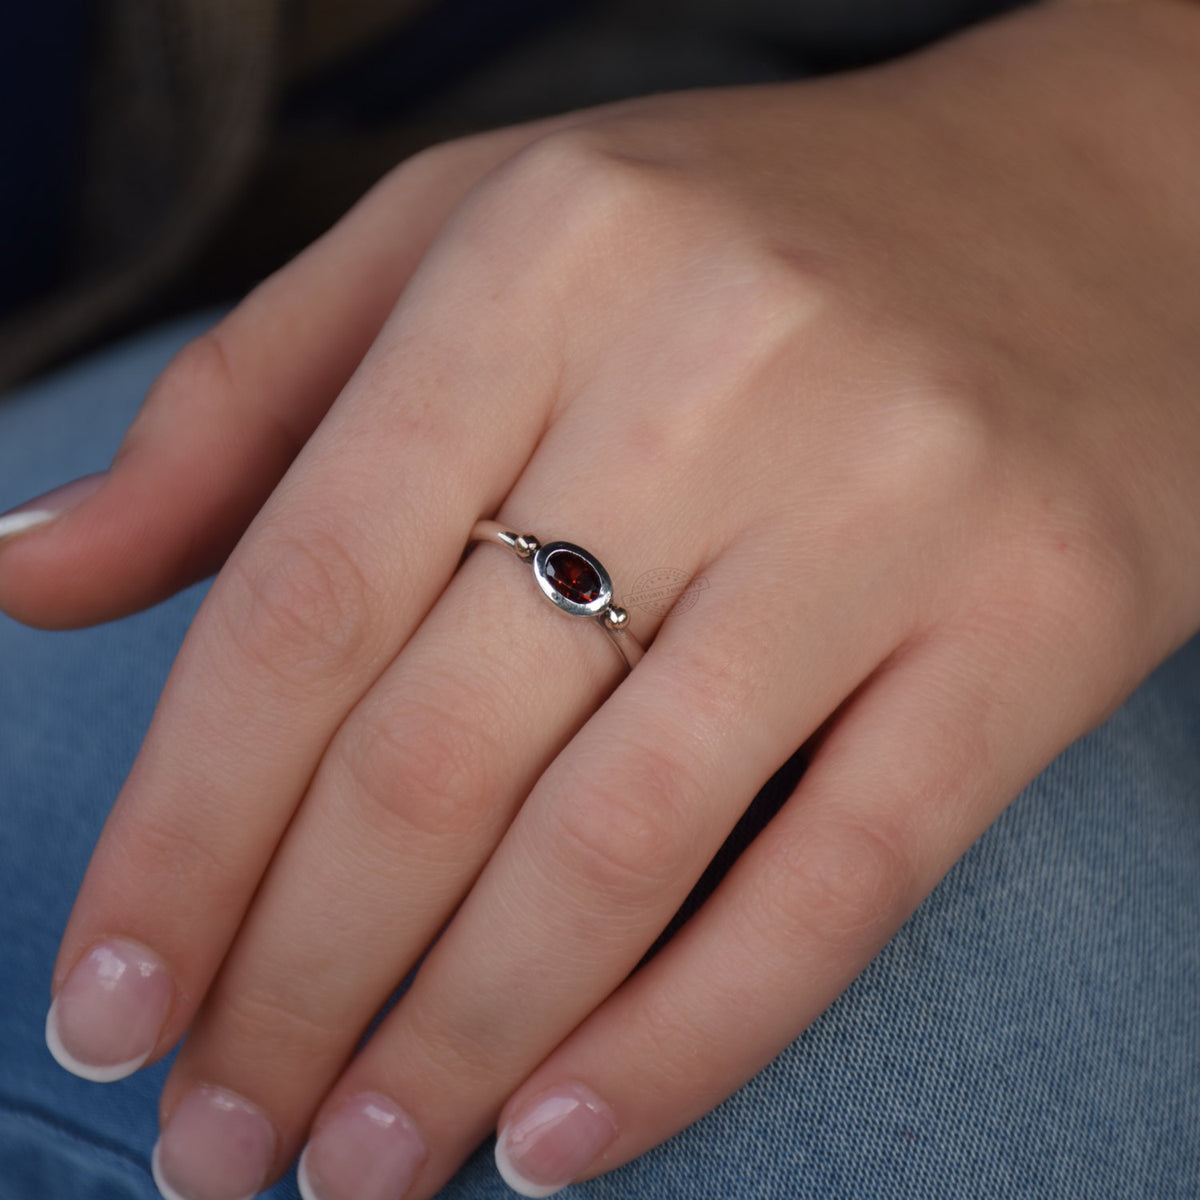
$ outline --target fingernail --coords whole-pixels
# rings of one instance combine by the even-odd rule
[[[617,1136],[617,1125],[611,1110],[591,1091],[579,1084],[567,1084],[542,1094],[533,1105],[507,1123],[498,1136],[495,1153],[497,1168],[507,1185],[524,1197],[541,1198],[554,1194],[581,1174]]]
[[[299,1191],[303,1200],[402,1200],[426,1156],[425,1144],[414,1122],[402,1109],[378,1093],[363,1093],[355,1096],[320,1124],[301,1157],[298,1170]]]
[[[108,472],[99,472],[78,479],[44,494],[17,507],[0,516],[0,540],[42,525],[72,509],[97,492],[108,478]]]
[[[173,998],[174,984],[160,959],[141,945],[121,939],[104,942],[91,949],[75,966],[59,990],[48,1012],[45,1034],[49,1050],[58,1063],[72,1073],[93,1082],[111,1082],[132,1074],[145,1063],[159,1040]]]
[[[164,1200],[249,1200],[263,1189],[274,1158],[276,1135],[272,1125],[261,1109],[230,1091],[203,1084],[184,1095],[157,1143],[152,1156],[152,1176]]]

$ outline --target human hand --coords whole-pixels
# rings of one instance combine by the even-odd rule
[[[183,1195],[238,1196],[280,1174],[314,1122],[313,1185],[332,1200],[369,1193],[334,1176],[373,1165],[414,1176],[408,1196],[431,1197],[499,1118],[510,1163],[548,1185],[612,1169],[691,1122],[764,1065],[840,992],[1028,777],[1107,712],[1198,622],[1196,492],[1200,232],[1190,205],[1200,168],[1172,152],[1199,110],[1195,18],[1167,2],[1135,10],[1023,13],[886,68],[798,85],[662,97],[440,148],[399,169],[333,232],[177,361],[159,383],[102,489],[68,514],[9,543],[0,557],[0,599],[11,613],[50,625],[101,618],[156,599],[217,563],[248,521],[183,647],[145,745],[100,842],[65,937],[55,978],[62,1043],[99,1066],[156,1058],[191,1030],[163,1097],[162,1171]],[[486,546],[455,567],[475,517],[494,513],[508,527],[594,549],[625,591],[643,570],[667,565],[709,585],[687,612],[633,611],[632,631],[652,649],[627,679],[605,639],[542,606],[522,571]],[[687,926],[644,968],[628,978],[765,778],[820,729],[811,766],[792,797]],[[571,1147],[513,1134],[547,1092],[559,1094]],[[371,1016],[444,927],[409,992],[354,1058]],[[149,950],[87,1011],[86,983],[132,944]]]

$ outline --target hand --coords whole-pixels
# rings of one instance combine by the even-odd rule
[[[1198,622],[1200,227],[1192,205],[1200,163],[1175,151],[1200,114],[1200,19],[1167,1],[1120,9],[1025,11],[883,68],[795,85],[662,96],[443,146],[402,165],[328,235],[178,358],[156,386],[102,489],[69,513],[6,544],[0,566],[0,600],[12,614],[53,626],[100,619],[149,603],[228,558],[187,637],[142,751],[99,843],[64,940],[54,980],[59,1052],[110,1076],[158,1057],[189,1031],[163,1097],[159,1173],[182,1196],[235,1197],[278,1177],[315,1127],[307,1178],[321,1198],[434,1194],[498,1121],[504,1167],[531,1195],[614,1168],[689,1124],[759,1070],[838,995],[1022,785],[1065,745],[1102,719]],[[594,550],[626,593],[644,570],[667,566],[708,584],[685,612],[633,608],[631,630],[650,650],[628,677],[604,636],[542,604],[525,569],[488,545],[459,558],[478,516]],[[813,761],[794,794],[690,922],[639,972],[636,966],[766,778],[810,739]],[[424,953],[414,984],[356,1056],[357,1043],[380,1005]]]

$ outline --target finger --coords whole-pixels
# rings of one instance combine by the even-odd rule
[[[811,731],[891,646],[898,626],[880,620],[863,623],[873,633],[853,643],[812,638],[791,659],[777,648],[796,641],[792,612],[763,605],[763,626],[748,637],[740,619],[763,547],[743,544],[704,570],[708,585],[694,609],[664,624],[646,657],[544,773],[474,887],[422,965],[414,984],[339,1081],[322,1111],[305,1168],[317,1196],[351,1195],[358,1180],[333,1175],[358,1169],[344,1149],[358,1135],[348,1119],[365,1096],[386,1097],[420,1132],[428,1157],[410,1194],[415,1199],[432,1195],[491,1127],[503,1101],[540,1060],[619,985],[661,932],[756,791],[805,729]],[[809,618],[819,623],[862,606],[861,588],[833,580],[810,605]],[[732,730],[741,731],[736,753],[729,753]]]
[[[227,1093],[248,1097],[276,1128],[280,1165],[295,1146],[317,1102],[338,1074],[370,1018],[451,916],[538,775],[601,695],[587,670],[577,671],[579,631],[537,602],[527,579],[512,594],[487,586],[496,571],[495,549],[477,549],[395,661],[340,726],[181,1054],[163,1097],[165,1172],[183,1172],[176,1113],[182,1110],[191,1145],[200,1134],[187,1096],[203,1081],[217,1081]],[[612,568],[620,568],[603,547],[615,540],[630,562],[659,563],[666,544],[706,555],[710,545],[731,534],[727,512],[701,511],[713,446],[726,440],[723,426],[697,420],[685,437],[695,479],[686,487],[684,461],[672,466],[681,512],[663,501],[661,474],[645,470],[647,453],[664,460],[670,437],[636,418],[648,374],[639,362],[633,377],[587,383],[603,403],[571,400],[543,436],[502,514],[517,529],[528,527],[508,512],[537,514],[537,532],[593,530],[583,540]],[[718,371],[695,365],[693,379],[672,379],[694,406],[712,406],[743,373],[741,361],[721,361]],[[622,509],[655,514],[628,536],[624,518],[597,523],[595,496],[619,495]],[[609,687],[614,655],[603,637],[587,653],[600,653]],[[673,354],[659,339],[657,350],[671,364],[691,360],[690,345]],[[753,339],[738,339],[743,356],[758,357]],[[708,344],[710,331],[702,324],[687,336]],[[708,318],[729,335],[729,319],[714,312]],[[653,632],[653,621],[634,628],[643,637]],[[533,596],[532,621],[522,618]],[[210,1154],[196,1165],[211,1170]]]
[[[548,762],[625,671],[603,632],[563,618],[540,599],[524,565],[505,561],[497,547],[475,549],[404,650],[338,731],[173,1067],[161,1101],[164,1120],[160,1174],[183,1191],[212,1185],[212,1155],[194,1153],[212,1130],[190,1114],[190,1096],[208,1083],[251,1100],[273,1125],[278,1170],[294,1157],[316,1107],[344,1068],[370,1021],[452,915]],[[516,624],[526,652],[513,656]],[[570,669],[546,670],[555,661]]]
[[[539,598],[527,565],[507,561],[496,546],[477,546],[403,650],[339,728],[177,1061],[164,1093],[164,1177],[186,1178],[193,1167],[211,1172],[211,1155],[185,1162],[175,1112],[183,1110],[188,1147],[200,1137],[188,1103],[194,1088],[215,1081],[228,1093],[249,1097],[274,1125],[282,1165],[295,1150],[317,1104],[341,1071],[369,1021],[452,915],[542,770],[625,670],[604,634],[557,612]],[[660,562],[664,535],[704,552],[703,513],[665,514],[656,481],[633,458],[602,459],[595,453],[597,413],[605,426],[622,418],[610,409],[580,405],[547,430],[501,515],[512,529],[527,529],[525,511],[566,535],[593,525],[586,544],[623,579],[622,562]],[[620,520],[594,526],[594,495],[611,490],[635,508],[657,505],[663,520],[620,535],[621,559],[609,556]],[[632,632],[644,642],[653,636],[658,617],[640,611]]]
[[[905,651],[872,679],[841,716],[791,798],[740,858],[707,903],[645,968],[632,977],[537,1069],[505,1106],[495,1155],[510,1185],[526,1196],[547,1196],[574,1179],[589,1178],[629,1161],[698,1119],[762,1069],[843,991],[1008,801],[1078,728],[1062,718],[1030,722],[1029,699],[1048,679],[1005,670],[1007,650],[944,640]]]
[[[129,1036],[96,1051],[102,1021],[86,1023],[90,1044],[59,1056],[65,1064],[126,1071],[164,1052],[191,1020],[336,729],[417,628],[450,577],[477,516],[497,510],[543,435],[556,397],[569,392],[564,365],[594,361],[610,330],[599,317],[620,310],[611,301],[629,280],[628,266],[596,255],[595,221],[621,211],[607,192],[596,198],[597,168],[580,173],[578,151],[554,141],[521,157],[468,199],[421,265],[372,351],[238,547],[207,597],[176,662],[146,741],[98,845],[68,926],[55,972],[55,996],[77,964],[97,990],[88,949],[116,938],[142,947],[121,1003],[137,1009],[135,1057]],[[566,323],[557,299],[586,278],[586,301]],[[150,975],[169,979],[152,1007],[133,999],[154,989],[134,982]],[[566,475],[547,494],[570,496],[579,481]],[[565,263],[547,286],[547,264]],[[161,970],[150,972],[145,955],[158,956]],[[565,218],[546,236],[550,216]],[[545,257],[530,265],[529,245]]]
[[[167,1009],[139,1010],[138,1034],[152,1057],[165,1051],[185,1029],[228,947],[261,877],[336,728],[413,632],[453,573],[477,515],[496,510],[542,431],[558,382],[557,342],[544,334],[530,305],[495,305],[492,297],[509,282],[505,274],[464,296],[465,261],[418,270],[380,341],[234,553],[201,607],[173,669],[145,743],[99,841],[67,929],[56,970],[55,991],[88,948],[120,936],[158,957],[174,998]],[[133,1056],[112,1062],[116,1050],[94,1046],[74,1049],[74,1065],[137,1066]]]
[[[371,344],[447,214],[479,177],[540,131],[538,125],[464,140],[418,155],[389,175],[324,236],[258,287],[222,321],[179,352],[151,389],[98,491],[53,493],[0,520],[0,608],[22,621],[48,628],[75,627],[108,620],[150,605],[216,571],[315,428]]]

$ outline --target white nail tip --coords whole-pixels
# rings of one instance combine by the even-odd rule
[[[156,1143],[152,1154],[151,1163],[152,1176],[155,1184],[164,1200],[189,1200],[167,1184],[162,1174],[160,1156],[161,1141]]]
[[[297,1169],[297,1182],[300,1195],[303,1200],[321,1200],[311,1181],[307,1165],[308,1146],[306,1146],[300,1157]]]
[[[43,510],[32,510],[28,511],[12,513],[6,516],[0,517],[0,539],[20,533],[43,524],[56,517],[59,513]]]
[[[495,1164],[500,1175],[509,1188],[518,1194],[531,1200],[542,1200],[561,1191],[565,1184],[548,1187],[531,1182],[522,1176],[515,1167],[507,1150],[506,1139],[503,1132],[497,1139],[495,1147]]]
[[[45,1037],[48,1050],[59,1065],[69,1072],[88,1081],[98,1083],[110,1083],[132,1075],[145,1064],[149,1057],[148,1053],[129,1061],[109,1066],[97,1066],[85,1063],[71,1055],[66,1049],[59,1034],[56,1016],[57,999],[52,1004],[47,1015]]]
[[[153,1180],[156,1186],[164,1200],[193,1200],[172,1187],[164,1178],[161,1166],[161,1137],[154,1147],[151,1158],[151,1171]],[[260,1193],[256,1192],[247,1195],[239,1200],[252,1200]]]

